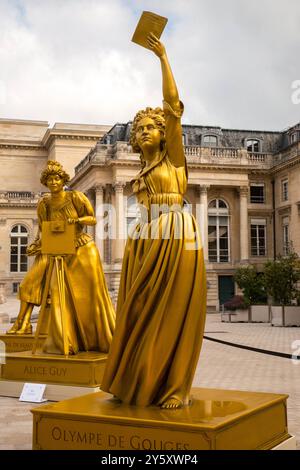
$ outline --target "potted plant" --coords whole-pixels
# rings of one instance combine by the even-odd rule
[[[297,287],[297,284],[300,279],[300,261],[298,255],[295,253],[291,253],[286,257],[279,256],[275,261],[268,261],[265,265],[264,269],[265,283],[268,294],[272,297],[271,316],[273,326],[300,326],[300,293]]]
[[[224,312],[222,312],[222,321],[237,322],[249,322],[249,306],[246,302],[243,296],[239,295],[235,295],[232,299],[224,303]]]
[[[263,273],[258,273],[256,266],[244,266],[236,270],[234,278],[239,288],[243,291],[243,295],[246,303],[249,305],[250,313],[249,312],[250,321],[255,322],[270,322],[270,309],[267,303],[267,297],[265,285],[265,281]]]

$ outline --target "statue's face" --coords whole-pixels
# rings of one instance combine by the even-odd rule
[[[64,182],[62,178],[57,174],[52,174],[54,175],[49,175],[47,179],[47,186],[51,193],[57,193],[63,190]]]
[[[136,140],[141,150],[154,151],[159,150],[162,137],[160,130],[156,126],[154,120],[148,117],[145,117],[140,120],[137,125],[136,136]]]

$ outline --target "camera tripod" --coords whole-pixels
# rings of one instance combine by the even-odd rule
[[[70,296],[78,327],[80,328],[80,323],[78,320],[78,316],[74,294],[67,267],[66,268],[64,257],[63,255],[50,256],[50,260],[45,282],[44,293],[43,291],[42,301],[37,324],[32,351],[33,356],[36,352],[42,324],[46,314],[48,299],[50,291],[52,276],[55,275],[58,289],[59,305],[61,316],[63,347],[63,353],[65,356],[69,356],[69,349],[67,329],[67,323],[65,307],[65,299],[66,287],[70,294]],[[85,344],[85,336],[81,333],[81,338]]]

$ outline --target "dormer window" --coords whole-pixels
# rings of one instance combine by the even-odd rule
[[[295,132],[291,134],[290,139],[290,143],[292,144],[297,142],[298,140],[298,134],[299,133]]]
[[[250,153],[255,153],[260,152],[260,141],[257,139],[247,139],[246,143],[247,151]]]
[[[217,147],[217,136],[213,135],[207,135],[203,136],[203,142],[202,140],[203,146],[210,147]]]

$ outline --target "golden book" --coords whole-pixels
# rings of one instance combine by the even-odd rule
[[[148,49],[151,49],[148,45],[147,40],[148,35],[152,32],[159,39],[167,23],[168,19],[148,11],[144,11],[141,16],[134,33],[132,39],[132,41]]]

